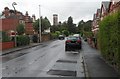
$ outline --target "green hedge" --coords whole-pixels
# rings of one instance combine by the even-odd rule
[[[32,36],[32,41],[35,43],[39,42],[38,41],[38,35],[36,34]]]
[[[9,42],[10,41],[10,37],[8,36],[6,32],[2,31],[0,31],[0,42]]]
[[[117,13],[114,13],[105,17],[100,23],[99,26],[100,24],[99,28],[100,26],[99,31],[98,38],[101,52],[104,58],[107,60],[113,65],[120,70],[120,12],[115,12]]]
[[[21,35],[17,36],[17,46],[21,46],[28,45],[30,42],[29,36],[25,35]]]
[[[69,36],[69,31],[65,30],[63,30],[62,33],[63,34],[66,36]]]
[[[84,33],[84,37],[93,37],[93,33],[91,32],[85,32],[84,30],[83,35]]]
[[[57,38],[57,34],[55,33],[51,33],[51,39],[56,39]]]

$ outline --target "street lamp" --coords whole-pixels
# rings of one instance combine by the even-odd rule
[[[16,2],[13,2],[12,5],[14,9],[15,12],[15,8],[14,5],[18,5],[17,4]]]
[[[17,4],[16,2],[13,2],[12,5],[14,9],[14,13],[16,14],[16,11],[14,5],[18,5]],[[16,27],[15,29],[15,39],[14,37],[15,41],[15,48],[17,46],[16,41],[17,43],[16,36]]]
[[[39,4],[39,44],[41,41],[41,9]]]

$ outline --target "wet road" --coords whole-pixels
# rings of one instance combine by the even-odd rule
[[[65,40],[56,40],[51,42],[45,43],[44,43],[40,45],[39,46],[24,50],[12,53],[13,54],[9,54],[2,57],[2,76],[5,77],[52,77],[69,76],[80,77],[84,77],[84,73],[83,64],[81,63],[82,59],[82,55],[81,55],[80,51],[75,51],[65,52]]]

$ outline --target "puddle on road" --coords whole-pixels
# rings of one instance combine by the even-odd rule
[[[77,61],[69,60],[57,60],[56,62],[68,63],[77,63]]]
[[[52,75],[67,76],[71,76],[76,77],[77,72],[75,71],[63,70],[49,70],[47,73],[47,74]]]
[[[58,43],[57,45],[54,45],[50,48],[53,48],[59,46]]]
[[[66,53],[68,53],[79,54],[80,52],[80,50],[73,50],[71,51],[66,51]]]
[[[19,57],[27,53],[20,53],[14,56],[15,57]]]
[[[40,46],[35,47],[34,51],[35,50],[39,50],[39,49],[47,46],[49,45],[44,45]]]
[[[7,62],[9,60],[22,56],[30,52],[26,52],[24,53],[18,53],[11,55],[13,54],[3,57],[2,58],[2,62]]]

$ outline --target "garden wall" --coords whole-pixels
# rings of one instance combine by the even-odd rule
[[[0,50],[4,50],[8,49],[13,48],[15,44],[13,43],[15,42],[0,42]]]

